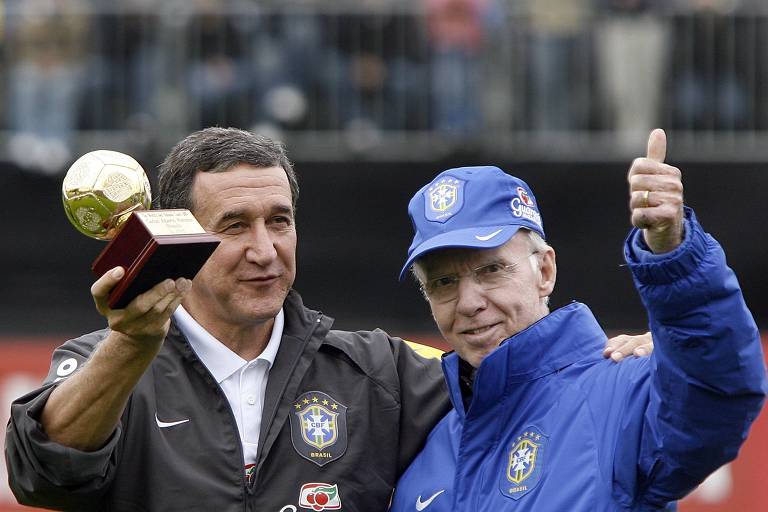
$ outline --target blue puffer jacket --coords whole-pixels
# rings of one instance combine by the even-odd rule
[[[606,336],[587,306],[575,302],[554,312],[509,339],[483,361],[477,372],[471,405],[466,412],[461,399],[457,354],[447,354],[442,363],[454,408],[432,431],[426,446],[400,480],[392,505],[392,511],[457,512],[500,511],[571,512],[659,510],[688,493],[712,471],[735,457],[761,407],[768,387],[758,331],[720,246],[700,228],[692,212],[687,209],[686,238],[681,247],[666,255],[654,255],[643,251],[637,230],[629,236],[624,252],[648,313],[656,348],[651,358],[629,359],[617,365],[601,357]]]

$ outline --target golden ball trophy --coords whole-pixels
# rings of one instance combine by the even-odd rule
[[[113,151],[99,150],[82,155],[68,170],[62,185],[62,200],[67,217],[77,230],[90,237],[110,241],[92,264],[92,270],[99,277],[116,266],[123,266],[126,274],[110,293],[108,303],[112,309],[124,308],[132,299],[167,278],[194,277],[220,242],[217,237],[206,232],[188,209],[151,210],[151,190],[146,174],[137,161],[128,155]]]

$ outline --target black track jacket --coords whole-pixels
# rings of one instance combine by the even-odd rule
[[[160,352],[135,387],[115,433],[101,450],[86,453],[53,443],[47,437],[37,419],[56,382],[79,368],[107,333],[105,329],[67,342],[54,352],[51,369],[42,387],[14,401],[6,436],[6,460],[12,489],[20,503],[57,509],[83,511],[238,511],[291,512],[333,510],[369,512],[386,511],[396,480],[419,451],[432,428],[448,411],[448,401],[439,361],[421,358],[404,342],[381,331],[351,332],[329,330],[333,319],[304,307],[298,294],[291,292],[284,305],[285,327],[277,357],[269,373],[260,434],[258,462],[251,485],[245,480],[241,441],[233,415],[225,395],[173,323]]]

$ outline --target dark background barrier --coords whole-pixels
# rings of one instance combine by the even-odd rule
[[[405,208],[411,195],[440,171],[452,166],[490,163],[465,155],[444,162],[426,163],[296,163],[301,189],[298,214],[299,246],[297,287],[308,305],[336,318],[338,327],[366,329],[381,327],[397,335],[429,335],[434,333],[428,310],[412,282],[397,283],[397,276],[412,236]],[[93,280],[89,265],[105,244],[79,235],[67,222],[60,201],[60,179],[32,175],[7,166],[0,168],[0,184],[4,206],[0,221],[2,248],[0,255],[0,334],[45,334],[70,335],[101,327],[103,322],[93,308],[88,288]],[[558,253],[558,281],[551,305],[559,306],[575,299],[589,304],[607,330],[643,330],[647,321],[623,262],[621,247],[629,225],[626,164],[586,163],[495,163],[526,180],[532,187],[540,205],[548,238]],[[763,198],[768,188],[768,175],[764,164],[687,164],[674,161],[674,139],[670,139],[669,161],[683,169],[686,200],[696,211],[705,228],[721,242],[741,282],[747,301],[762,330],[768,328],[768,278],[765,271],[768,252],[767,208]],[[154,162],[142,162],[154,180]]]

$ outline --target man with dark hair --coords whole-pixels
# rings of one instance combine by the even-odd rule
[[[297,176],[282,144],[263,136],[239,129],[211,127],[191,134],[176,145],[160,166],[159,177],[158,207],[165,209],[179,208],[193,209],[192,192],[193,179],[198,172],[222,172],[227,171],[240,164],[245,163],[257,168],[278,167],[284,171],[288,180],[291,196],[292,208],[296,210],[299,193]]]
[[[295,201],[299,193],[294,172],[281,145],[242,130],[211,128],[191,134],[172,150],[160,168],[159,204],[164,208],[189,207],[203,227],[221,238],[220,245],[194,279],[165,280],[121,310],[110,310],[105,300],[125,271],[118,267],[94,282],[91,294],[110,328],[72,340],[56,350],[45,386],[13,403],[6,445],[11,487],[19,500],[25,504],[74,510],[294,510],[298,507],[331,510],[384,510],[397,478],[420,447],[427,432],[447,410],[447,400],[437,365],[419,356],[402,341],[379,331],[354,333],[331,330],[332,318],[304,307],[298,294],[291,290],[296,271]]]
[[[95,282],[91,290],[98,310],[107,320],[110,328],[71,340],[55,351],[49,375],[42,387],[13,403],[5,450],[12,489],[21,503],[72,510],[118,510],[295,511],[301,509],[379,511],[386,509],[396,480],[421,447],[428,432],[449,408],[438,362],[418,356],[405,342],[379,331],[356,333],[331,330],[332,319],[305,307],[292,287],[296,272],[296,178],[281,144],[237,129],[209,128],[190,135],[174,148],[160,167],[160,206],[189,208],[206,230],[218,235],[222,242],[193,280],[166,280],[132,301],[125,309],[111,310],[106,297],[124,274],[122,267],[111,270]]]
[[[687,494],[711,472],[735,457],[763,403],[768,388],[759,333],[720,245],[703,231],[691,209],[684,208],[680,170],[665,163],[666,135],[657,129],[649,137],[647,157],[635,159],[629,173],[631,219],[635,227],[625,243],[625,257],[647,312],[656,347],[652,356],[613,366],[600,356],[606,335],[586,305],[575,302],[550,312],[548,300],[556,281],[555,250],[546,243],[540,208],[528,184],[494,167],[469,167],[446,170],[416,193],[408,206],[415,233],[401,277],[411,266],[422,287],[439,330],[456,352],[442,358],[453,409],[430,434],[425,447],[399,481],[391,511],[476,512],[486,511],[598,512],[661,510]]]

